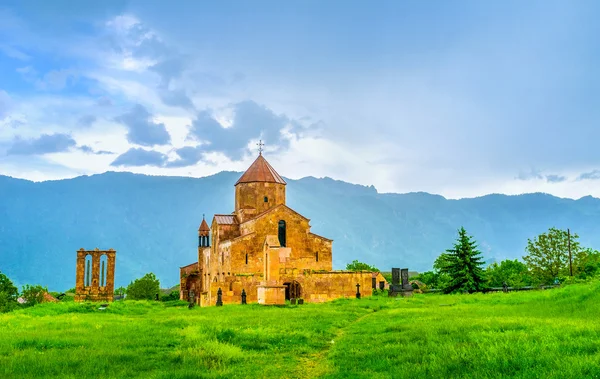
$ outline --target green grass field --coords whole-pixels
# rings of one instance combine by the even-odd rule
[[[57,303],[41,305],[0,316],[0,378],[54,377],[59,378],[218,378],[492,378],[507,377],[530,378],[600,378],[600,282],[545,291],[465,295],[416,295],[410,299],[379,297],[336,301],[324,304],[307,304],[302,306],[270,307],[234,305],[195,309],[156,302],[120,302],[111,304],[106,311],[97,310],[98,304]]]

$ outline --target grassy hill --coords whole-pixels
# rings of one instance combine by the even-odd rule
[[[50,290],[61,291],[74,287],[76,252],[79,248],[113,248],[117,250],[116,286],[124,286],[148,272],[154,272],[161,281],[161,287],[166,288],[179,283],[179,267],[197,261],[197,230],[203,214],[228,213],[234,209],[234,184],[241,173],[223,172],[206,178],[166,177],[109,172],[104,174],[37,183],[0,176],[0,267],[17,285],[40,284],[48,286]],[[464,226],[478,241],[487,262],[523,256],[527,240],[552,227],[568,228],[580,234],[583,245],[599,248],[600,241],[600,199],[588,197],[577,200],[563,199],[541,194],[515,196],[491,195],[473,199],[451,200],[425,193],[381,194],[373,188],[333,180],[307,177],[299,180],[288,180],[287,193],[288,205],[310,218],[313,232],[333,239],[334,269],[341,269],[355,258],[388,271],[393,267],[407,267],[412,271],[428,271],[437,256],[452,245],[459,227]]]
[[[464,295],[416,295],[410,299],[379,297],[358,299],[341,299],[330,303],[280,307],[264,307],[257,305],[230,305],[190,310],[174,303],[124,301],[111,304],[105,311],[98,310],[98,304],[61,303],[40,305],[0,316],[0,377],[10,379],[53,377],[68,378],[96,377],[109,378],[282,378],[499,378],[594,378],[600,376],[600,324],[596,321],[600,310],[600,282],[596,282],[551,290],[526,292]]]

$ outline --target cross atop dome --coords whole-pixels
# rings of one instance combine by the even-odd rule
[[[259,146],[259,155],[262,155],[263,148],[262,148],[264,145],[265,144],[261,142],[263,141],[261,140],[258,141],[260,142],[255,145]]]

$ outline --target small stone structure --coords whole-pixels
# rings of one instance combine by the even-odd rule
[[[113,301],[114,291],[114,285],[115,263],[116,252],[114,249],[104,250],[94,249],[96,250],[84,250],[82,247],[77,253],[76,278],[76,292],[74,300],[78,302],[87,301]]]
[[[388,296],[395,297],[399,294],[404,297],[408,297],[412,296],[413,290],[412,286],[409,282],[408,277],[408,268],[402,269],[396,268],[392,268],[392,284],[389,285],[389,289]]]
[[[372,275],[372,289],[384,290],[385,289],[389,288],[389,284],[387,282],[385,278],[381,273],[382,272],[373,272]]]

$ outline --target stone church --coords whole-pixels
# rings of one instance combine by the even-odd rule
[[[286,183],[261,154],[235,184],[235,211],[229,214],[214,214],[210,227],[204,217],[199,228],[198,261],[180,268],[180,298],[202,306],[215,305],[217,300],[217,291],[221,289],[223,303],[240,303],[243,290],[248,303],[255,302],[263,304],[284,304],[286,299],[302,299],[306,302],[321,302],[342,297],[355,297],[358,288],[362,296],[371,296],[373,277],[371,272],[332,271],[332,240],[311,232],[310,220],[286,205]]]

